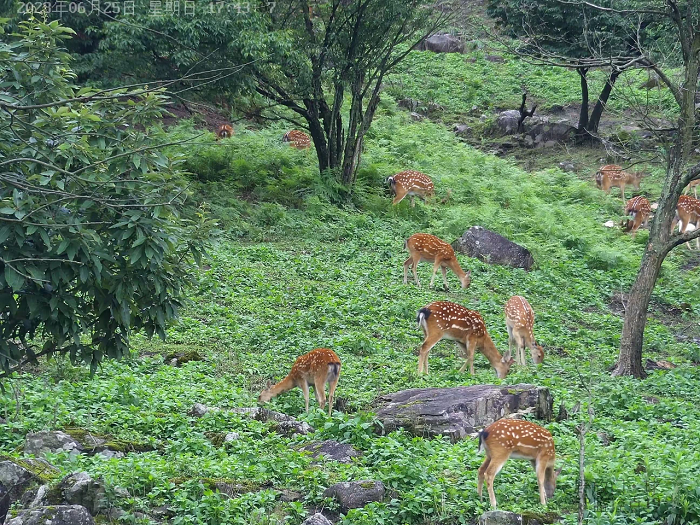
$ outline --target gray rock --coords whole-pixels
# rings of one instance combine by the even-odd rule
[[[298,434],[301,435],[306,435],[315,432],[315,430],[312,426],[307,423],[294,420],[295,421],[286,421],[280,422],[275,425],[275,431],[280,434],[287,436],[290,436]]]
[[[303,501],[304,497],[303,493],[295,491],[288,489],[282,489],[280,492],[280,500],[283,502],[290,502]]]
[[[316,513],[305,520],[301,525],[333,525],[324,515],[320,513]]]
[[[464,44],[461,39],[453,35],[445,33],[428,36],[416,45],[414,49],[422,51],[430,51],[438,53],[464,53]]]
[[[515,513],[498,510],[488,511],[480,516],[479,521],[479,525],[523,525],[522,516]]]
[[[323,497],[330,497],[336,499],[341,506],[341,512],[346,513],[348,510],[363,507],[371,502],[378,502],[383,500],[385,491],[383,483],[379,481],[366,481],[341,482],[327,488],[323,493]]]
[[[6,494],[4,497],[8,499],[10,504],[18,500],[36,477],[28,470],[21,466],[11,461],[0,461],[0,484],[6,489]]]
[[[424,116],[416,112],[411,112],[410,115],[412,119],[412,120],[417,121],[423,120]]]
[[[0,482],[0,524],[4,523],[5,518],[9,509],[11,503],[9,497],[9,490]]]
[[[453,242],[452,246],[456,251],[481,260],[487,263],[503,265],[529,270],[534,265],[534,260],[529,250],[516,244],[495,232],[491,231],[480,226],[473,226],[458,239]]]
[[[457,136],[464,137],[468,136],[471,132],[471,127],[466,124],[455,124],[453,127],[453,131]]]
[[[202,417],[208,412],[212,411],[212,408],[206,406],[206,405],[199,403],[195,403],[191,409],[188,414],[194,417]]]
[[[23,510],[14,518],[7,520],[5,525],[94,525],[94,520],[86,508],[78,505],[60,505],[56,506],[49,506]]]
[[[66,433],[59,431],[42,431],[35,433],[29,433],[26,437],[24,448],[25,453],[37,456],[41,456],[47,452],[56,453],[63,451],[69,451],[71,455],[76,455],[83,452],[84,448],[78,441]]]
[[[302,450],[311,452],[311,457],[316,458],[322,455],[324,459],[328,459],[342,463],[351,463],[353,459],[361,456],[361,452],[356,449],[351,445],[338,442],[334,440],[326,440],[319,442],[312,442],[302,447]]]
[[[562,171],[571,172],[575,171],[575,165],[571,162],[564,161],[559,163],[559,167]]]
[[[528,384],[516,385],[476,385],[467,387],[410,389],[379,397],[376,414],[383,425],[382,433],[388,433],[398,428],[403,428],[414,435],[424,437],[447,436],[453,442],[469,437],[479,429],[505,416],[525,411],[532,411],[538,419],[551,420],[553,405],[553,399],[548,389]]]
[[[237,432],[228,432],[224,437],[224,442],[231,442],[236,441],[240,438],[240,434]]]
[[[517,132],[518,125],[518,121],[520,117],[519,111],[515,110],[508,110],[502,112],[498,114],[496,121],[496,125],[499,130],[506,135],[513,134]]]
[[[49,485],[41,485],[36,489],[25,492],[21,499],[22,506],[25,508],[31,508],[45,506],[49,505],[50,503],[48,496]]]
[[[405,98],[398,101],[397,104],[400,107],[408,110],[414,112],[418,110],[421,105],[421,101],[410,98]]]
[[[526,137],[528,137],[536,144],[544,144],[549,142],[558,143],[563,143],[572,140],[576,133],[576,128],[565,122],[544,122],[529,126],[526,132]],[[517,119],[516,121],[516,129],[517,127]]]
[[[86,472],[77,472],[66,477],[58,483],[58,487],[61,492],[65,502],[72,505],[80,505],[88,509],[91,514],[94,515],[107,508],[107,504],[105,490],[103,483],[90,477]]]
[[[119,451],[114,451],[110,449],[104,449],[96,454],[106,459],[117,458],[122,458],[126,455],[123,452]]]

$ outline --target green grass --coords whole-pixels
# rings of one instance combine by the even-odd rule
[[[106,364],[96,377],[53,360],[45,369],[13,379],[0,404],[9,431],[0,434],[0,453],[14,453],[28,431],[76,426],[156,447],[154,452],[132,453],[121,459],[56,456],[49,458],[65,473],[80,470],[104,477],[109,488],[126,487],[129,498],[109,492],[112,503],[134,514],[164,504],[176,512],[174,523],[299,524],[309,508],[335,505],[322,499],[322,491],[333,482],[358,479],[381,479],[395,497],[348,513],[341,524],[400,523],[430,525],[471,522],[489,506],[476,497],[477,442],[414,438],[401,431],[381,437],[373,434],[372,406],[378,395],[412,387],[442,387],[500,382],[481,355],[476,358],[476,377],[460,373],[454,346],[443,341],[430,353],[431,376],[417,377],[415,352],[423,337],[415,323],[416,310],[435,299],[447,299],[480,311],[498,348],[508,347],[502,307],[511,294],[525,294],[537,313],[535,335],[548,352],[543,367],[512,370],[504,384],[533,383],[551,388],[556,407],[588,401],[587,387],[591,389],[596,421],[586,440],[589,523],[660,523],[673,513],[678,524],[700,521],[698,417],[700,371],[691,364],[698,346],[681,336],[698,337],[699,272],[680,270],[689,258],[681,247],[664,263],[647,329],[645,357],[675,361],[679,368],[651,373],[646,381],[610,377],[607,370],[616,360],[622,320],[608,308],[613,295],[630,288],[647,234],[644,230],[634,239],[601,224],[620,213],[620,197],[604,195],[588,180],[552,169],[532,173],[467,147],[438,125],[411,122],[391,104],[384,104],[369,136],[354,206],[338,207],[328,204],[327,183],[313,175],[315,156],[279,145],[279,129],[241,134],[223,144],[203,144],[191,150],[191,169],[211,174],[202,190],[227,231],[211,252],[210,269],[203,270],[180,322],[169,331],[167,344],[133,337],[134,348],[144,357]],[[454,293],[402,285],[403,240],[415,231],[429,232],[451,241],[476,223],[495,230],[531,249],[537,265],[530,273],[459,257],[464,268],[473,270],[471,287],[462,292],[454,275],[448,274]],[[313,437],[282,438],[269,425],[234,414],[214,413],[197,420],[186,414],[194,402],[223,407],[251,406],[269,381],[282,379],[297,356],[319,346],[334,348],[344,362],[338,392],[347,410],[328,418],[316,408],[306,417],[299,389],[274,399],[270,407],[306,420],[318,429]],[[545,424],[553,433],[563,471],[556,495],[546,508],[573,522],[576,505],[578,444],[574,426],[586,417],[579,413],[566,422]],[[447,204],[391,206],[381,179],[405,167],[422,170],[434,177],[439,199],[452,192]],[[495,480],[501,509],[545,511],[538,502],[535,475],[526,462],[510,461]],[[352,443],[364,453],[356,464],[314,463],[296,447],[310,440],[330,438]],[[163,354],[194,349],[208,359],[174,368],[163,364]],[[253,490],[231,499],[212,489],[211,478],[244,484]],[[242,439],[216,448],[208,433],[238,431]],[[303,502],[281,503],[278,491],[287,487],[305,494]],[[279,204],[279,191],[296,183],[303,189]],[[658,175],[651,176],[642,188],[651,195],[658,191]],[[428,283],[429,265],[418,267],[424,286]],[[663,311],[689,303],[673,315]],[[604,432],[612,441],[605,446],[599,434]]]

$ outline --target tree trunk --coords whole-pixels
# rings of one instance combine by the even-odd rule
[[[595,135],[597,134],[600,121],[602,114],[617,78],[622,72],[618,70],[613,70],[610,75],[598,99],[590,116],[590,118],[586,127],[586,131],[591,135]]]
[[[586,135],[586,129],[588,125],[589,117],[588,118],[589,100],[589,95],[587,77],[588,68],[577,68],[576,70],[580,77],[581,91],[581,106],[579,120],[577,128],[577,135]]]

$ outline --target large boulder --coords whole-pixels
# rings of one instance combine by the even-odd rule
[[[5,493],[4,497],[10,504],[19,499],[24,492],[35,479],[35,476],[27,469],[11,461],[0,461],[0,485],[5,487]]]
[[[354,481],[352,482],[344,482],[338,483],[327,488],[323,493],[323,497],[328,497],[335,498],[340,505],[341,512],[346,513],[351,509],[360,508],[371,502],[378,502],[383,500],[385,492],[384,484],[379,481]]]
[[[496,120],[496,128],[502,133],[508,135],[516,133],[518,128],[518,122],[521,116],[519,110],[507,110],[498,114]]]
[[[498,510],[492,510],[494,511],[489,511],[481,515],[479,519],[479,525],[522,525],[523,521],[521,515],[510,512]]]
[[[107,508],[106,494],[103,483],[90,477],[86,472],[77,472],[67,476],[57,485],[65,502],[72,505],[80,505],[88,509],[91,514],[95,515]]]
[[[487,263],[503,265],[529,270],[535,262],[532,255],[527,249],[509,240],[497,233],[479,226],[473,226],[458,239],[453,242],[452,246],[456,251],[481,260]]]
[[[23,510],[15,517],[6,521],[4,525],[94,525],[94,520],[86,508],[78,505],[59,505],[53,506],[39,507]]]
[[[414,435],[423,437],[448,436],[453,443],[474,434],[477,430],[511,414],[527,411],[532,412],[539,419],[549,420],[552,416],[553,406],[553,399],[548,389],[528,384],[515,385],[479,385],[448,388],[434,388],[412,389],[397,392],[380,397],[376,409],[376,415],[383,425],[383,432],[387,433],[399,428],[403,428]]]
[[[0,482],[0,524],[4,523],[5,518],[8,511],[11,503],[9,497],[9,490]]]
[[[450,34],[443,33],[441,34],[434,34],[424,39],[414,47],[416,50],[425,51],[430,51],[438,53],[464,53],[464,43],[457,37]]]
[[[568,123],[564,122],[544,122],[537,124],[528,126],[525,139],[527,145],[537,147],[546,147],[571,141],[576,133],[576,128],[572,126]]]
[[[305,520],[301,525],[333,525],[324,515],[320,513],[316,513]]]
[[[57,453],[63,451],[69,451],[71,455],[76,455],[85,450],[79,441],[64,432],[58,431],[41,431],[27,434],[24,449],[24,453],[42,457],[46,452]]]
[[[313,442],[303,446],[302,450],[310,452],[313,458],[317,458],[321,456],[326,460],[331,460],[343,463],[351,463],[353,459],[361,456],[361,452],[356,449],[351,445],[338,442],[334,440],[326,440],[319,442]]]

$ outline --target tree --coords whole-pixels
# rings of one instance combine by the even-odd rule
[[[6,376],[42,355],[68,354],[73,363],[88,363],[93,373],[104,357],[121,358],[128,350],[129,336],[139,330],[164,337],[168,322],[176,317],[190,272],[191,255],[198,259],[204,242],[194,237],[204,238],[211,223],[204,217],[198,224],[179,217],[186,197],[176,159],[168,159],[159,151],[164,146],[156,132],[146,132],[146,126],[163,113],[163,93],[144,89],[94,90],[74,87],[69,55],[58,47],[73,32],[55,22],[46,23],[32,19],[20,24],[20,33],[0,42],[0,310],[0,377]]]
[[[625,70],[636,66],[640,58],[638,41],[647,37],[645,31],[651,17],[640,13],[640,19],[632,20],[613,10],[600,10],[584,2],[556,0],[489,0],[487,9],[490,16],[513,37],[517,39],[513,52],[535,63],[573,69],[579,74],[581,86],[581,108],[577,129],[579,138],[589,138],[596,135],[603,112],[617,79]],[[607,79],[593,108],[590,112],[588,73],[595,68],[607,71]]]

